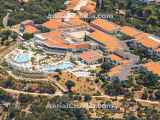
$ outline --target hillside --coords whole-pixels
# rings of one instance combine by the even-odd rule
[[[5,17],[7,13],[10,12],[9,23],[9,25],[12,25],[20,22],[21,21],[28,19],[31,19],[38,23],[40,23],[46,20],[47,18],[48,13],[52,12],[50,11],[55,11],[55,12],[60,9],[64,7],[64,4],[63,4],[65,0],[33,0],[26,3],[20,2],[17,1],[19,0],[0,0],[0,26],[2,26],[2,22],[4,15]]]

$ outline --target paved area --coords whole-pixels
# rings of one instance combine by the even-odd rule
[[[140,57],[133,54],[129,53],[131,52],[121,51],[116,51],[115,53],[123,57],[124,58],[128,59],[129,60],[127,64],[122,64],[122,68],[120,72],[117,74],[117,78],[118,76],[120,80],[127,80],[129,75],[132,70],[133,67],[137,62],[138,64],[139,58]],[[126,49],[129,49],[128,46],[125,45]]]

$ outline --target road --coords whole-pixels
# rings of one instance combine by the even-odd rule
[[[34,96],[39,96],[50,97],[63,96],[64,94],[60,92],[56,92],[55,94],[39,93],[27,92],[10,89],[8,89],[1,87],[0,88],[2,90],[3,90],[8,93],[16,94],[20,95],[18,94],[22,94]],[[153,105],[157,105],[155,106],[160,107],[160,102],[156,101],[152,101],[139,99],[135,99],[135,101],[140,103],[144,105],[148,105],[146,104]],[[101,95],[103,96],[92,96],[92,98],[96,98],[109,99],[115,99],[116,98],[118,100],[122,100],[125,98],[123,96],[119,96],[115,97],[106,95]],[[82,97],[84,97],[83,95]]]
[[[0,88],[0,89],[8,93],[17,94],[22,94],[34,96],[38,96],[51,97],[59,96],[63,96],[63,93],[59,92],[57,92],[54,94],[41,93],[37,93],[29,92],[21,91],[10,89],[5,88],[1,87]]]
[[[117,75],[120,79],[121,80],[127,80],[129,75],[132,70],[133,66],[137,63],[138,63],[139,59],[139,56],[137,56],[133,54],[132,54],[129,52],[119,51],[114,52],[118,55],[124,57],[122,58],[127,58],[128,59],[128,63],[126,64],[121,64],[121,70]]]

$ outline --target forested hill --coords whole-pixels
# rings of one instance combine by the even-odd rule
[[[60,9],[63,9],[65,0],[32,0],[26,3],[21,3],[17,1],[19,0],[0,0],[0,26],[2,26],[2,21],[3,17],[7,14],[8,10],[11,13],[10,16],[9,24],[11,25],[14,24],[19,23],[19,22],[27,19],[31,19],[38,23],[40,23],[46,20],[47,16],[50,11],[56,11]]]
[[[140,2],[140,0],[104,0],[103,7],[103,9],[99,12],[102,12],[106,14],[110,14],[114,16],[112,20],[113,21],[119,24],[124,25],[128,25],[133,26],[143,31],[155,34],[160,36],[160,5],[157,3],[153,3],[147,4],[143,2]]]

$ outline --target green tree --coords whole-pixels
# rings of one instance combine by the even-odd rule
[[[29,33],[25,33],[24,32],[23,37],[25,40],[31,40],[29,39],[33,38],[33,34]]]
[[[69,92],[73,91],[72,90],[72,87],[76,86],[75,85],[75,83],[73,81],[69,80],[65,83],[65,84]]]
[[[19,98],[20,103],[27,103],[32,100],[32,97],[28,95],[20,94],[18,100]]]
[[[156,99],[159,100],[160,100],[160,88],[159,90],[155,92]]]
[[[84,101],[87,102],[91,101],[92,99],[93,98],[89,95],[85,95],[84,97]]]

